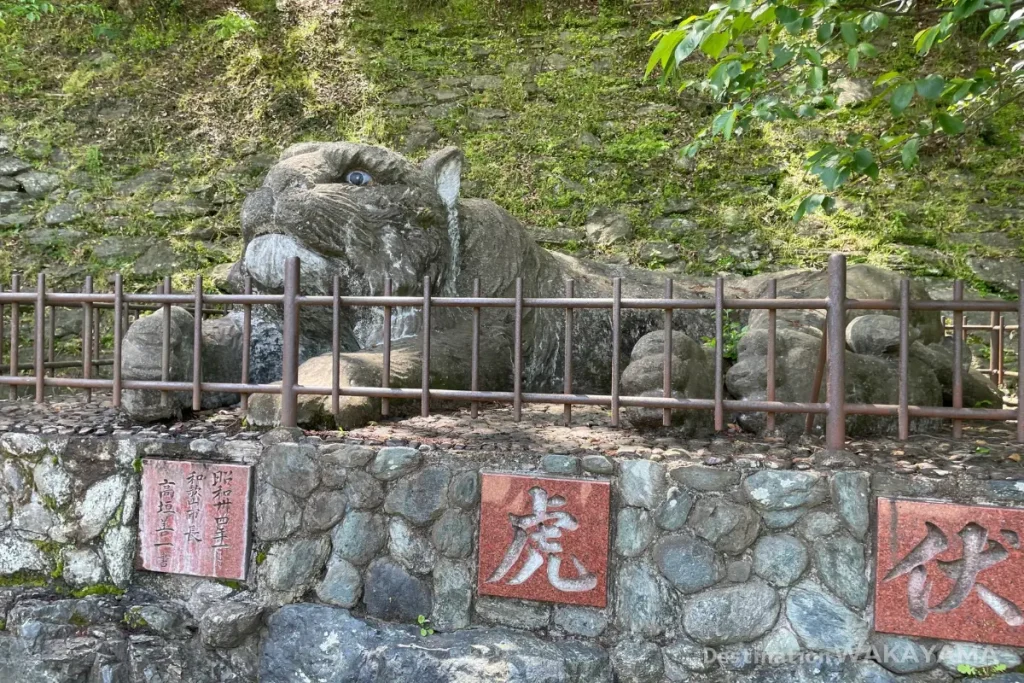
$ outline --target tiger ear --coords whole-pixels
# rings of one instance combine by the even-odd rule
[[[432,155],[422,163],[422,169],[430,175],[441,198],[449,210],[454,209],[459,197],[462,168],[464,157],[463,153],[457,147],[448,147]]]

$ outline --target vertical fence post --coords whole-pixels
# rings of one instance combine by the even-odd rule
[[[115,273],[114,286],[113,331],[113,351],[114,355],[112,373],[112,404],[114,408],[120,408],[122,399],[121,361],[122,356],[123,320],[122,312],[123,306],[123,283],[122,276],[119,272]],[[99,336],[97,333],[97,344]]]
[[[910,279],[902,278],[900,284],[899,355],[898,400],[898,425],[899,439],[904,440],[909,439],[909,381],[908,377],[909,369],[909,359],[910,293]]]
[[[515,284],[514,329],[514,353],[513,362],[514,366],[513,407],[513,415],[516,422],[521,421],[522,402],[523,356],[522,349],[523,295],[523,284],[522,277],[517,277]]]
[[[0,303],[0,364],[2,364],[4,347],[5,329],[4,317],[5,311],[5,306],[1,300]],[[3,288],[0,284],[0,292],[3,292]]]
[[[194,330],[192,408],[195,413],[201,410],[202,396],[201,386],[202,378],[202,327],[203,305],[203,279],[201,274],[196,274],[194,297]]]
[[[37,275],[36,298],[34,317],[34,363],[35,385],[35,403],[43,403],[45,399],[45,331],[46,319],[45,296],[45,274],[41,272]]]
[[[964,310],[953,310],[954,344],[953,373],[952,378],[953,408],[958,409],[963,408],[963,382],[962,378],[963,364],[964,320]],[[953,296],[954,306],[958,306],[963,299],[963,281],[958,279],[953,282]],[[959,419],[954,419],[952,427],[953,438],[958,439],[962,437],[963,422]]]
[[[93,320],[93,306],[88,297],[83,305],[82,340],[82,375],[84,379],[92,379]],[[87,295],[92,295],[93,281],[91,276],[86,276],[83,291]],[[85,388],[85,403],[91,402],[93,391],[89,388]]]
[[[567,305],[564,314],[564,345],[563,394],[571,394],[573,383],[573,354],[572,350],[573,340],[573,309]],[[572,411],[572,404],[567,402],[563,407],[563,424],[568,427],[571,423]],[[574,280],[568,278],[565,282],[565,297],[569,299],[574,298]]]
[[[619,427],[620,407],[619,402],[620,380],[621,315],[621,278],[616,276],[613,280],[612,323],[612,347],[611,408],[611,426]]]
[[[1017,355],[1018,374],[1017,379],[1017,442],[1024,442],[1024,278],[1018,282],[1017,340],[1018,344]]]
[[[241,382],[244,384],[249,384],[251,343],[251,312],[252,308],[251,304],[243,304],[243,314],[242,363]],[[241,394],[241,407],[243,414],[248,415],[249,394],[246,391]],[[252,283],[250,275],[246,275],[244,279],[244,295],[248,296],[252,294]]]
[[[842,254],[833,254],[830,258],[828,273],[829,277],[829,290],[827,323],[828,333],[828,358],[826,444],[829,451],[842,451],[845,443],[845,348],[846,292],[846,257]]]
[[[331,412],[336,421],[340,411],[340,316],[341,307],[340,302],[340,275],[335,275],[333,280],[332,295],[332,360],[331,367],[332,371],[331,388]]]
[[[298,301],[300,282],[300,263],[298,257],[288,257],[285,263],[285,277],[283,295],[283,346],[280,423],[284,427],[297,427],[297,399],[296,386],[298,382],[299,336],[299,312]]]
[[[990,315],[990,354],[988,372],[989,378],[994,382],[996,381],[997,371],[996,349],[998,344],[997,340],[998,328],[998,320],[1001,315],[994,311]]]
[[[774,402],[776,397],[776,364],[777,312],[776,308],[769,308],[768,313],[767,366],[766,388],[768,393],[766,397],[769,402]],[[766,416],[766,428],[769,434],[774,433],[776,426],[776,418],[775,413],[769,411]],[[777,280],[773,278],[768,282],[767,297],[773,300],[777,298]]]
[[[715,283],[715,332],[716,336],[714,377],[715,375],[714,406],[714,431],[719,432],[724,429],[724,308],[724,285],[722,277],[717,277]]]
[[[430,352],[431,330],[431,284],[429,276],[425,276],[423,285],[422,336],[421,385],[421,417],[428,417],[430,410],[429,396],[430,384]]]
[[[53,364],[56,360],[56,351],[55,347],[57,312],[57,308],[54,304],[49,307],[48,331],[47,336],[47,361]]]
[[[18,302],[12,302],[11,307],[10,357],[10,375],[16,378],[19,374],[19,343],[20,321],[20,308]],[[14,294],[20,291],[20,274],[14,273],[12,276],[12,285],[11,290]],[[10,400],[17,400],[18,390],[17,385],[13,384],[9,388],[9,396]]]
[[[471,391],[476,393],[479,389],[479,356],[480,324],[481,308],[475,305],[472,310],[471,335]],[[472,295],[475,299],[480,297],[480,282],[479,278],[474,278],[473,285]],[[479,402],[475,400],[471,402],[471,416],[474,420],[478,416]]]
[[[1003,386],[1005,379],[1004,356],[1004,344],[1006,329],[1005,315],[999,314],[999,329],[997,337],[997,350],[994,352],[997,359],[997,385]],[[990,348],[990,356],[992,351]]]
[[[672,326],[673,308],[666,308],[663,313],[663,397],[667,399],[672,396],[672,339],[673,333]],[[673,281],[670,277],[665,283],[665,299],[673,299]],[[662,419],[663,426],[670,427],[672,417],[670,408],[664,408]]]
[[[163,316],[161,352],[161,381],[165,382],[169,381],[170,373],[170,354],[171,332],[171,306],[168,302],[162,305],[162,316]],[[162,291],[163,295],[170,295],[172,291],[172,284],[170,276],[165,276]],[[160,399],[162,407],[168,405],[169,401],[169,393],[162,390]]]
[[[391,360],[391,308],[388,304],[383,309],[383,324],[382,331],[383,351],[381,377],[381,386],[385,389],[390,388]],[[390,400],[382,397],[380,405],[380,412],[382,417],[388,417],[390,410]],[[392,293],[392,280],[390,276],[386,276],[384,280],[384,287],[383,292],[385,297],[390,297]]]

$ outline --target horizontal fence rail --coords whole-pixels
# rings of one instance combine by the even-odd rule
[[[573,405],[609,407],[612,426],[618,426],[622,407],[662,410],[662,424],[669,427],[674,410],[710,410],[716,431],[724,430],[726,412],[765,413],[767,429],[774,430],[778,414],[804,414],[809,432],[817,415],[825,416],[826,445],[831,450],[843,449],[847,416],[866,415],[897,418],[899,439],[907,439],[912,418],[950,419],[955,438],[962,436],[963,420],[1016,421],[1017,440],[1024,441],[1024,404],[1020,382],[1016,387],[1017,406],[1011,409],[963,408],[964,348],[970,334],[988,335],[988,368],[980,370],[998,384],[1020,375],[1005,368],[1006,339],[1016,334],[1017,358],[1024,357],[1024,340],[1018,322],[1024,319],[1024,279],[1019,284],[1019,301],[963,299],[963,283],[955,280],[952,300],[915,301],[910,298],[910,280],[902,279],[898,301],[847,299],[845,256],[836,253],[829,261],[827,298],[778,299],[776,280],[768,281],[765,298],[726,298],[722,278],[716,278],[713,299],[675,299],[672,280],[667,280],[663,299],[623,298],[621,278],[613,279],[611,298],[576,298],[573,281],[566,281],[565,297],[525,297],[522,280],[517,280],[514,297],[480,297],[480,281],[474,282],[472,297],[432,296],[430,279],[424,279],[422,296],[393,296],[391,278],[384,278],[383,296],[343,296],[337,276],[330,295],[301,295],[299,259],[287,259],[282,294],[254,294],[247,276],[242,294],[206,294],[201,276],[196,278],[192,293],[173,293],[169,277],[155,293],[125,293],[120,275],[114,276],[112,292],[94,292],[92,278],[87,276],[82,292],[47,292],[45,275],[39,274],[34,291],[23,291],[20,277],[14,274],[10,290],[0,289],[0,364],[4,354],[5,328],[10,325],[6,371],[0,378],[11,399],[19,398],[19,387],[33,387],[36,402],[46,402],[47,388],[82,390],[87,402],[95,391],[110,391],[113,406],[120,407],[124,390],[159,391],[165,406],[170,392],[190,392],[194,411],[200,409],[204,392],[239,393],[244,411],[252,394],[280,395],[280,424],[296,427],[300,395],[329,396],[332,413],[338,415],[342,397],[380,398],[381,417],[390,415],[392,399],[419,400],[421,416],[429,416],[431,400],[468,402],[475,419],[481,402],[511,403],[515,420],[520,420],[523,403],[562,404],[564,425],[571,422]],[[899,319],[898,396],[896,404],[846,403],[845,332],[847,311],[896,311]],[[953,334],[952,406],[909,405],[910,315],[916,311],[951,312],[951,322],[943,326]],[[735,400],[724,397],[724,325],[728,311],[766,310],[768,331],[766,400]],[[812,391],[807,402],[776,401],[778,312],[788,310],[824,310],[825,321]],[[714,312],[714,397],[674,399],[672,395],[672,314],[681,310],[700,310]],[[622,312],[626,310],[662,310],[664,335],[662,397],[620,395]],[[523,387],[523,312],[530,308],[564,310],[565,357],[562,393],[534,393]],[[339,386],[341,310],[350,307],[383,308],[381,386]],[[472,316],[469,389],[439,389],[430,387],[431,311],[435,308],[468,308]],[[573,319],[579,310],[608,310],[611,323],[611,394],[579,394],[573,390]],[[224,315],[229,310],[242,311],[242,370],[239,382],[204,382],[202,363],[202,323],[205,316]],[[513,311],[513,385],[511,391],[480,390],[480,311],[495,308]],[[329,308],[333,322],[331,386],[305,386],[298,383],[301,308]],[[121,377],[122,341],[132,320],[146,313],[164,317],[160,380],[134,380]],[[282,323],[283,355],[280,384],[250,383],[252,306],[280,307]],[[422,375],[420,387],[391,387],[391,314],[399,307],[421,310]],[[170,381],[170,325],[172,305],[190,309],[194,316],[193,376],[190,381]],[[56,344],[57,310],[81,308],[80,330],[73,358]],[[967,312],[990,312],[990,324],[964,324]],[[32,361],[22,361],[20,353],[24,336],[32,340]],[[23,323],[28,308],[33,310],[31,335],[24,334]],[[1018,324],[1006,324],[1006,314],[1016,314]],[[819,400],[823,383],[827,398]]]

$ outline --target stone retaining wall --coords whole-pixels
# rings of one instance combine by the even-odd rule
[[[0,680],[143,681],[158,661],[163,681],[253,680],[294,681],[298,670],[314,680],[566,680],[676,681],[729,680],[950,680],[960,663],[1020,665],[1020,651],[887,636],[872,632],[874,497],[880,495],[1016,506],[1024,505],[1024,485],[955,473],[940,479],[852,468],[831,472],[771,469],[748,457],[726,466],[598,455],[515,455],[393,446],[381,448],[304,437],[300,431],[276,430],[256,439],[192,440],[124,434],[63,437],[8,433],[0,436],[3,476],[0,498],[0,655],[20,677],[7,678],[0,662]],[[480,470],[610,479],[612,486],[608,605],[601,609],[476,595]],[[248,462],[256,465],[252,562],[247,582],[224,582],[135,570],[139,473],[146,456]],[[891,653],[882,664],[823,656],[871,649]],[[423,637],[413,625],[422,615],[437,633]]]

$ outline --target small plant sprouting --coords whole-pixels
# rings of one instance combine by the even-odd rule
[[[425,637],[433,635],[436,632],[429,626],[430,620],[422,614],[417,616],[417,623],[420,628],[420,633],[421,637]]]
[[[723,360],[734,362],[738,360],[738,345],[740,340],[746,331],[746,327],[735,321],[726,321],[723,326]],[[716,341],[715,337],[705,337],[701,340],[712,350],[716,347]]]
[[[257,23],[243,12],[235,10],[230,10],[216,18],[208,21],[206,25],[214,31],[214,36],[221,41],[229,41],[244,33],[256,33]]]
[[[967,677],[982,678],[987,678],[1007,671],[1007,665],[1003,664],[996,664],[988,666],[977,667],[969,664],[961,664],[957,666],[957,671],[961,674]]]

